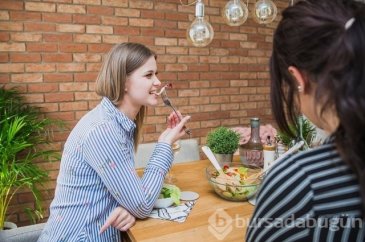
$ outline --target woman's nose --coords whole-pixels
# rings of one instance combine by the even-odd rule
[[[159,80],[156,76],[153,84],[156,85],[160,86],[161,84],[160,80]]]

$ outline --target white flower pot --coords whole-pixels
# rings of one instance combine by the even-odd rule
[[[224,165],[228,165],[232,162],[233,158],[233,154],[218,154],[214,153],[215,158],[216,158],[222,168]]]

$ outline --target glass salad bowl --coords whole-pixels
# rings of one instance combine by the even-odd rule
[[[223,173],[225,174],[220,173],[211,165],[206,168],[206,174],[208,181],[218,195],[223,198],[230,201],[245,201],[249,199],[254,196],[257,192],[261,184],[261,177],[259,176],[262,169],[258,169],[248,168],[244,166],[240,163],[233,162],[223,167]]]

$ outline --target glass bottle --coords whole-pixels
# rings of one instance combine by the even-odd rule
[[[263,158],[263,146],[261,142],[260,135],[260,119],[256,117],[255,118],[251,118],[250,122],[251,128],[251,135],[250,139],[247,143],[240,146],[239,150],[241,162],[246,166],[249,167],[260,167],[262,168],[264,164],[263,163],[264,159]]]
[[[271,141],[270,136],[267,136],[266,142],[267,143],[263,144],[263,148],[264,164],[264,169],[267,170],[272,164],[272,163],[275,159],[276,153],[276,149],[275,144]]]

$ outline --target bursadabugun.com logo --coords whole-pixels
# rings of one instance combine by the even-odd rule
[[[226,212],[222,209],[218,209],[208,218],[208,222],[209,224],[208,228],[209,232],[213,234],[218,240],[222,240],[226,238],[228,234],[232,232],[233,228],[241,228],[243,229],[247,227],[250,222],[250,218],[244,217],[241,216],[237,214],[233,217],[231,216]]]
[[[210,216],[208,220],[209,224],[208,229],[218,240],[222,240],[232,231],[233,227],[233,220],[231,216],[222,209],[218,209],[215,213]]]
[[[284,218],[253,218],[253,219],[237,214],[233,217],[222,209],[217,209],[208,219],[209,224],[208,229],[218,240],[222,240],[226,238],[228,234],[232,232],[233,228],[247,229],[247,226],[259,228],[285,228],[318,229],[324,229],[332,231],[336,231],[348,228],[363,228],[365,225],[362,218],[351,215],[344,214],[327,217],[322,216],[317,218],[311,217],[311,214],[307,214],[302,217],[296,217],[292,214]]]

